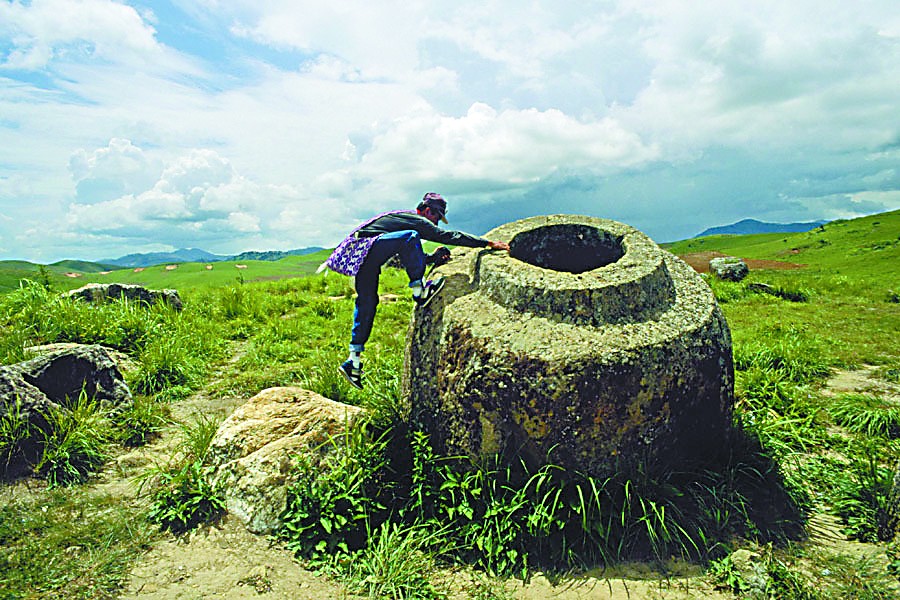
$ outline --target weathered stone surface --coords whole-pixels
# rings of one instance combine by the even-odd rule
[[[53,350],[29,360],[16,365],[24,379],[44,393],[52,402],[67,406],[77,399],[82,392],[104,404],[112,413],[128,406],[132,400],[132,395],[108,349],[98,345],[74,345]]]
[[[0,417],[10,423],[19,422],[18,434],[22,436],[15,447],[6,448],[0,458],[6,464],[0,464],[0,472],[10,477],[15,477],[25,472],[28,465],[36,462],[40,454],[40,447],[38,442],[41,438],[41,433],[49,431],[47,421],[44,415],[55,405],[42,392],[23,378],[21,372],[13,366],[0,366]]]
[[[5,471],[8,476],[17,476],[28,463],[34,463],[39,455],[39,441],[42,435],[50,431],[46,416],[50,410],[68,406],[79,397],[83,390],[90,397],[99,401],[110,414],[131,406],[132,396],[108,350],[98,345],[68,344],[45,350],[44,354],[30,360],[13,365],[0,367],[0,416],[5,416],[12,411],[18,412],[24,425],[25,434],[11,454],[11,460],[18,462]]]
[[[83,346],[83,344],[64,342],[58,342],[34,346],[24,348],[26,355],[34,357],[40,356],[44,356],[61,351],[69,351]],[[115,364],[119,370],[126,378],[130,372],[136,371],[139,367],[138,363],[134,359],[123,352],[107,347],[103,347],[104,351]]]
[[[749,273],[749,269],[746,263],[741,258],[733,257],[716,257],[709,260],[709,271],[720,279],[735,282],[743,280]]]
[[[333,401],[305,389],[294,387],[278,387],[264,390],[236,410],[220,427],[211,445],[208,459],[215,470],[212,479],[213,483],[222,485],[225,492],[227,509],[243,521],[253,533],[267,533],[276,530],[281,524],[279,518],[286,506],[286,492],[294,462],[293,456],[300,454],[319,456],[328,451],[330,439],[343,433],[364,412],[361,408]]]
[[[558,214],[514,222],[492,231],[485,237],[510,241],[511,253],[480,250],[461,251],[440,271],[447,279],[444,289],[428,308],[416,311],[411,322],[404,368],[404,396],[408,399],[414,422],[429,433],[437,451],[478,457],[500,452],[513,462],[521,458],[534,467],[549,462],[599,477],[641,465],[646,471],[715,452],[727,441],[733,398],[733,371],[730,332],[709,288],[695,271],[632,227],[614,221]]]
[[[65,296],[79,299],[89,302],[100,302],[112,299],[124,298],[130,301],[142,302],[151,305],[160,302],[165,302],[177,310],[181,310],[183,306],[179,293],[173,289],[151,290],[139,285],[115,283],[104,284],[98,283],[90,283],[80,288],[66,292]]]

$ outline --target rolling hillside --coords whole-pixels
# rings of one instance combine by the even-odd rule
[[[664,248],[678,255],[715,251],[744,258],[782,261],[807,265],[807,269],[827,274],[849,269],[871,274],[872,278],[892,289],[900,289],[900,269],[890,266],[900,264],[900,210],[849,220],[833,221],[807,232],[740,235],[715,235],[662,244]],[[89,282],[113,282],[142,284],[154,287],[214,287],[233,283],[238,280],[255,281],[310,275],[331,251],[326,249],[309,254],[286,257],[276,261],[256,260],[233,260],[210,263],[193,262],[137,268],[115,269],[108,265],[79,261],[62,261],[43,267],[52,286],[63,289],[71,289]],[[0,261],[0,293],[16,288],[21,279],[41,280],[41,266],[25,261]]]
[[[121,269],[111,269],[104,265],[71,261],[64,261],[43,267],[52,287],[60,289],[73,289],[90,282],[107,283],[111,282],[139,284],[154,288],[213,287],[232,284],[238,281],[259,281],[302,276],[313,273],[331,251],[324,250],[301,256],[289,256],[277,261],[248,260],[244,261],[224,261],[212,263],[185,263]],[[0,261],[0,294],[17,288],[21,279],[42,280],[41,266],[23,261]]]
[[[778,260],[795,263],[808,264],[810,269],[829,271],[851,268],[896,282],[900,277],[900,268],[885,268],[891,265],[900,265],[900,210],[849,220],[842,220],[830,222],[811,231],[791,234],[775,233],[748,235],[717,235],[691,239],[661,245],[674,254],[682,255],[713,250],[744,258]]]

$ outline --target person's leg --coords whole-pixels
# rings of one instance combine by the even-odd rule
[[[357,297],[354,312],[354,322],[351,334],[350,352],[358,354],[362,352],[371,332],[378,303],[378,284],[381,266],[395,254],[399,256],[405,268],[415,295],[417,290],[421,293],[423,276],[425,271],[425,256],[418,232],[410,230],[386,233],[373,243],[355,279]]]
[[[371,332],[378,302],[378,286],[381,264],[376,261],[369,261],[367,257],[353,282],[357,293],[354,310],[348,359],[339,366],[339,370],[351,385],[362,390],[362,372],[361,355]]]
[[[382,262],[370,261],[368,256],[355,278],[354,283],[357,294],[354,310],[351,334],[350,351],[358,356],[362,352],[371,332],[379,300],[378,293],[378,286],[381,266]]]

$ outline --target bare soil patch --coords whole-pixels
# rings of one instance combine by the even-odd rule
[[[220,521],[180,536],[161,534],[151,548],[133,565],[121,592],[121,598],[161,599],[250,598],[314,600],[360,598],[350,593],[339,583],[317,575],[303,567],[289,552],[269,538],[249,533],[236,518],[226,515]],[[636,599],[674,599],[703,598],[710,600],[733,598],[730,594],[716,589],[705,575],[702,566],[688,563],[675,563],[664,566],[634,563],[558,577],[537,574],[526,582],[517,580],[497,581],[469,569],[449,568],[439,576],[450,590],[448,597],[454,600],[484,597],[485,580],[496,591],[504,590],[508,597],[527,600]],[[172,427],[146,447],[121,452],[90,485],[94,492],[118,495],[128,503],[145,504],[147,499],[139,496],[135,478],[154,461],[165,461],[176,449],[178,428]],[[835,517],[819,514],[809,524],[809,543],[819,552],[866,557],[883,562],[883,550],[877,546],[846,540]],[[865,366],[855,371],[837,371],[823,389],[826,394],[852,392],[877,393],[896,399],[900,398],[900,385],[880,379],[877,367]],[[238,397],[213,398],[202,392],[172,406],[175,418],[189,420],[196,411],[223,418],[246,400]],[[19,494],[28,494],[28,487],[17,485]]]
[[[823,388],[822,393],[827,396],[833,396],[845,393],[855,393],[876,395],[900,403],[900,384],[887,381],[878,375],[879,367],[868,365],[862,365],[858,370],[835,370]]]
[[[692,253],[678,256],[696,271],[700,273],[709,273],[709,259],[720,257],[725,257],[729,255],[716,251],[706,251],[702,252]],[[750,270],[759,270],[763,269],[784,270],[799,269],[808,266],[803,264],[771,260],[742,258]]]

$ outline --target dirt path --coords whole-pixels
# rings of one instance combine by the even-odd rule
[[[275,600],[357,599],[339,584],[305,569],[285,550],[265,537],[249,533],[238,520],[227,515],[217,523],[179,537],[166,533],[134,564],[120,597],[124,599],[227,599],[260,598]],[[694,565],[676,565],[667,576],[642,565],[627,565],[608,570],[551,580],[541,575],[531,578],[527,584],[517,580],[488,582],[493,593],[485,595],[484,575],[464,570],[447,571],[445,581],[451,599],[503,597],[533,600],[630,599],[656,598],[676,600],[701,597],[711,600],[730,597],[714,591],[703,575],[702,569]],[[172,426],[149,445],[120,454],[107,468],[94,486],[97,493],[109,493],[128,498],[135,503],[147,503],[138,494],[137,476],[154,462],[163,462],[176,451],[178,440],[177,427]],[[213,398],[202,392],[172,406],[173,419],[188,421],[198,412],[222,420],[247,399],[238,397]],[[238,359],[242,350],[239,346],[230,364]],[[211,388],[220,375],[212,376]]]
[[[226,516],[219,523],[199,529],[181,537],[166,534],[134,565],[121,598],[160,599],[253,598],[305,600],[355,598],[338,583],[316,575],[300,566],[287,551],[263,537],[250,534],[236,519]],[[485,593],[485,577],[466,570],[448,572],[446,579],[452,599],[504,597],[529,600],[636,599],[678,599],[701,598],[712,600],[734,597],[714,589],[697,565],[674,565],[666,575],[643,563],[552,580],[538,574],[529,581],[488,582],[491,593]],[[108,471],[97,489],[120,494],[137,494],[132,478],[154,460],[161,460],[173,451],[176,437],[174,429],[146,447],[123,454]],[[200,393],[174,407],[177,418],[188,418],[196,411],[223,418],[244,402],[243,398],[210,398]],[[886,384],[876,377],[874,367],[858,371],[837,373],[826,389],[831,392],[882,390]],[[812,537],[833,538],[827,546],[844,553],[848,542],[839,534],[834,520],[824,517],[811,524]]]

